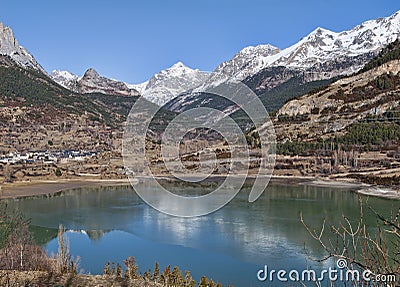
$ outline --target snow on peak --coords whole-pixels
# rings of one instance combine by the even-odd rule
[[[178,61],[178,62],[171,66],[169,69],[174,69],[187,68],[187,66],[186,66],[180,61]]]
[[[184,64],[180,61],[179,61],[168,68],[160,71],[154,75],[151,79],[139,84],[131,84],[125,83],[129,88],[137,90],[141,94],[146,94],[148,98],[150,91],[154,89],[154,81],[157,79],[160,83],[166,79],[169,79],[173,77],[179,77],[186,74],[192,74],[195,78],[200,71],[197,69],[192,69]],[[151,102],[159,103],[159,100],[153,99],[152,98]],[[147,87],[150,82],[151,87]],[[147,90],[147,92],[144,91]],[[205,72],[200,72],[203,73]]]
[[[51,74],[50,73],[50,78],[60,85],[68,89],[73,91],[77,91],[78,76],[68,71],[62,70],[53,70]]]
[[[251,46],[246,47],[239,52],[230,60],[219,65],[213,72],[203,87],[209,85],[215,86],[231,78],[238,80],[242,80],[268,67],[286,66],[284,67],[303,70],[308,69],[316,65],[321,65],[325,63],[336,63],[350,61],[356,57],[364,55],[368,55],[376,53],[383,47],[396,39],[400,37],[400,10],[389,17],[366,21],[350,30],[337,33],[321,27],[318,27],[295,44],[285,49],[281,50],[268,44],[267,45]],[[360,62],[352,66],[351,69],[342,71],[344,74],[353,72],[361,68],[366,63]]]
[[[335,37],[337,37],[337,33],[334,32],[327,29],[321,28],[322,27],[318,27],[315,29],[309,34],[300,41],[300,42],[311,41],[315,41],[319,39],[323,39],[321,40],[328,39],[332,39]]]
[[[213,71],[208,79],[197,89],[198,91],[203,90],[208,86],[216,86],[221,83],[231,78],[241,80],[251,75],[253,75],[263,68],[266,64],[266,60],[270,57],[276,55],[281,51],[276,47],[269,44],[263,44],[265,45],[249,46],[244,48],[234,55],[232,59],[228,61],[222,63]]]
[[[82,77],[79,77],[67,71],[54,70],[50,76],[54,81],[66,88],[72,91],[80,93],[100,93],[121,96],[137,96],[138,94],[136,89],[129,87],[124,83],[117,81],[118,80],[109,79],[98,74],[98,72],[92,68],[91,68],[86,71]]]
[[[57,82],[60,81],[66,81],[77,80],[78,78],[78,76],[68,71],[64,70],[53,70],[51,74],[50,73],[51,78]]]
[[[159,73],[163,74],[167,74],[170,76],[176,76],[187,73],[195,73],[199,71],[198,69],[193,69],[185,65],[180,61],[177,62],[170,67],[166,69],[159,72]]]
[[[242,55],[250,55],[257,54],[261,55],[266,56],[279,52],[279,48],[276,47],[269,44],[264,44],[262,45],[252,46],[248,46],[239,51],[234,57],[238,57]]]
[[[135,85],[128,85],[128,87],[138,90],[142,96],[148,100],[161,106],[175,97],[184,92],[192,89],[198,86],[208,78],[209,73],[190,68],[179,61],[170,67],[157,73],[147,81],[143,83]]]
[[[319,36],[323,34],[336,34],[336,33],[332,31],[321,27],[318,27],[312,31],[309,35],[317,35]]]
[[[145,81],[145,82],[137,84],[131,84],[125,83],[127,86],[128,88],[138,91],[141,95],[145,89],[149,81]]]

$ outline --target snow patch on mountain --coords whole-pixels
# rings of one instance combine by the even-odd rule
[[[82,78],[78,79],[79,89],[80,93],[100,93],[121,96],[138,96],[138,91],[129,88],[125,83],[115,80],[104,77],[99,75],[97,71],[96,72],[93,68],[89,68],[85,73]]]
[[[298,70],[309,70],[316,66],[327,65],[332,62],[331,68],[334,69],[337,64],[344,63],[348,63],[360,56],[376,54],[383,47],[400,37],[400,11],[388,17],[367,21],[350,30],[337,33],[318,27],[308,35],[295,44],[283,50],[281,50],[268,44],[254,47],[246,47],[239,52],[230,60],[219,65],[212,73],[207,82],[198,89],[199,91],[208,86],[216,86],[229,79],[242,80],[266,68],[282,66]],[[362,67],[370,57],[365,57],[365,60],[360,60],[354,65],[349,64],[338,73],[342,74],[350,74],[362,68]],[[336,76],[331,73],[327,73],[327,77]],[[321,72],[317,69],[317,73]],[[318,74],[315,79],[318,79]]]
[[[35,59],[24,47],[20,46],[11,29],[0,22],[0,55],[8,56],[16,63],[20,66],[24,68],[29,68],[37,70],[47,75],[47,73]]]
[[[76,75],[68,71],[55,70],[54,69],[50,75],[50,76],[53,80],[62,86],[68,89],[75,91],[77,86],[77,84],[79,77]]]
[[[246,47],[237,53],[231,60],[221,63],[211,74],[207,81],[195,90],[198,91],[204,90],[208,86],[217,86],[230,78],[234,78],[240,80],[248,76],[254,75],[258,71],[264,66],[266,65],[266,61],[269,57],[277,54],[280,52],[279,48],[273,46],[269,44],[264,44],[266,45],[250,46]]]
[[[178,62],[169,68],[161,71],[156,74],[146,82],[136,85],[128,85],[129,87],[134,88],[139,91],[142,96],[148,100],[161,106],[175,97],[184,92],[192,89],[198,86],[209,77],[209,73],[201,71],[197,69],[192,69],[188,67],[181,62]]]
[[[353,57],[373,52],[375,53],[388,44],[396,40],[400,35],[400,11],[389,17],[367,21],[348,31],[337,33],[322,28],[318,28],[313,31],[306,37],[294,45],[282,51],[278,57],[271,57],[268,62],[267,66],[272,65],[277,66],[282,65],[287,67],[300,68],[302,69],[309,68],[316,64],[334,60],[338,58]]]
[[[55,70],[51,73],[50,77],[56,82],[66,88],[72,91],[82,93],[100,93],[121,96],[138,96],[139,94],[137,90],[127,86],[125,83],[112,79],[107,78],[99,75],[97,71],[90,67],[81,78],[67,71],[63,71]]]
[[[144,82],[139,84],[132,84],[124,83],[130,88],[136,90],[141,94],[142,94],[142,93],[145,89],[149,81],[148,80]]]

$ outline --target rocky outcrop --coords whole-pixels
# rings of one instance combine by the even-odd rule
[[[100,93],[121,96],[137,96],[139,95],[138,91],[129,88],[125,83],[114,80],[101,76],[92,68],[89,68],[85,73],[82,78],[78,80],[78,84],[79,92],[84,93]]]
[[[66,88],[72,91],[79,93],[100,93],[119,96],[139,96],[139,92],[136,90],[127,86],[125,83],[115,80],[104,77],[100,75],[93,68],[89,68],[81,78],[67,71],[62,71],[56,70],[52,72],[51,77],[54,81]]]
[[[15,63],[24,68],[28,68],[32,69],[37,70],[45,74],[47,74],[41,66],[29,52],[24,48],[20,46],[11,29],[0,22],[0,55],[9,56]]]

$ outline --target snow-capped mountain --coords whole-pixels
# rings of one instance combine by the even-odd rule
[[[212,72],[210,76],[204,84],[200,86],[197,90],[201,90],[209,85],[216,86],[221,83],[232,77],[241,80],[248,76],[252,75],[261,69],[260,67],[265,66],[267,59],[272,56],[277,54],[280,52],[279,48],[273,46],[269,44],[264,45],[252,46],[246,47],[240,51],[230,60],[222,63]]]
[[[51,78],[61,85],[73,91],[84,93],[98,92],[125,96],[141,94],[145,98],[159,105],[167,104],[181,111],[183,105],[188,106],[187,101],[195,102],[196,93],[212,86],[216,86],[231,79],[239,80],[247,83],[251,80],[253,90],[263,93],[281,85],[290,80],[293,75],[301,76],[304,82],[308,82],[336,77],[353,73],[360,69],[385,46],[400,37],[400,11],[388,17],[367,21],[347,31],[339,32],[334,32],[321,28],[317,28],[297,43],[285,49],[281,50],[269,44],[247,47],[238,52],[231,60],[222,63],[211,73],[203,72],[196,69],[192,69],[179,62],[167,69],[159,72],[146,82],[135,85],[131,85],[101,76],[93,69],[87,70],[82,78],[65,71],[53,71]],[[12,30],[0,23],[0,55],[7,55],[22,67],[36,69],[46,73],[29,52],[19,45],[13,34]],[[185,94],[176,98],[179,94]]]
[[[139,84],[132,84],[124,83],[131,89],[137,90],[141,95],[142,93],[146,87],[149,81],[148,80],[144,82]]]
[[[93,68],[89,68],[81,78],[67,71],[63,71],[55,70],[51,73],[50,77],[59,84],[72,91],[82,93],[101,93],[120,96],[137,96],[139,95],[138,91],[132,88],[128,87],[125,83],[115,80],[100,76]]]
[[[156,74],[149,80],[140,84],[129,84],[106,78],[101,76],[92,68],[88,69],[81,78],[67,71],[62,71],[56,70],[50,75],[52,79],[61,85],[73,91],[83,93],[89,93],[98,92],[108,94],[127,96],[132,95],[136,96],[140,94],[149,101],[161,105],[183,92],[190,90],[196,87],[207,79],[210,73],[208,73],[186,67],[183,63],[179,62],[169,68],[161,71]]]
[[[254,90],[268,91],[286,82],[291,79],[291,74],[296,75],[301,74],[305,82],[329,79],[337,76],[348,75],[359,70],[385,46],[400,37],[400,11],[388,17],[367,21],[350,30],[337,33],[321,28],[317,28],[297,43],[285,49],[281,50],[268,44],[245,48],[239,52],[230,60],[219,65],[204,83],[193,91],[200,92],[210,87],[214,87],[231,79],[247,82],[252,78],[257,78],[258,85],[252,86]],[[175,111],[183,111],[185,107],[190,108],[190,103],[198,103],[198,93],[186,93],[166,105]],[[204,102],[210,102],[204,98]]]
[[[345,62],[362,55],[375,54],[385,46],[400,37],[400,10],[394,14],[386,18],[382,18],[367,21],[357,26],[350,30],[337,33],[319,27],[313,31],[308,35],[292,46],[281,51],[281,52],[266,59],[264,65],[260,65],[256,68],[259,70],[269,66],[284,66],[290,68],[295,68],[305,70],[309,69],[315,66],[331,62]],[[349,69],[340,72],[344,74],[352,73],[362,68],[365,63],[360,63],[356,66],[352,65]]]
[[[294,45],[284,50],[275,57],[270,57],[267,62],[267,65],[281,66],[305,69],[313,67],[314,65],[336,60],[349,58],[371,53],[375,53],[383,47],[397,39],[400,35],[400,11],[386,18],[382,18],[367,21],[348,31],[337,33],[321,28],[317,28],[307,36]],[[361,66],[353,68],[350,72],[361,68]]]
[[[209,73],[201,71],[197,69],[192,69],[186,66],[183,63],[179,62],[169,68],[161,71],[156,74],[146,82],[136,85],[128,85],[129,87],[137,89],[144,98],[158,105],[162,106],[162,105],[183,92],[190,90],[198,86],[208,78]]]
[[[55,70],[54,69],[50,75],[50,76],[53,80],[62,86],[72,91],[77,91],[78,89],[78,81],[79,77],[76,75],[68,71]]]
[[[9,56],[16,63],[20,66],[24,68],[32,68],[41,72],[47,74],[41,66],[29,52],[24,48],[20,46],[11,29],[0,22],[0,55]]]

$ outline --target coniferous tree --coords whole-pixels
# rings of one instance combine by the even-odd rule
[[[202,276],[200,281],[198,287],[208,287],[208,279],[204,276]]]
[[[190,271],[186,271],[185,276],[185,285],[183,286],[188,287],[194,287],[196,284],[195,280],[192,277],[190,273]]]
[[[118,263],[117,265],[116,272],[116,277],[118,278],[122,278],[122,272],[123,274],[122,270],[122,266]]]
[[[158,282],[160,279],[160,271],[158,262],[156,261],[153,274],[153,281]]]
[[[164,284],[168,285],[169,283],[170,285],[170,280],[171,270],[170,270],[171,268],[169,264],[164,270],[163,275],[164,280]]]
[[[111,264],[111,274],[113,275],[117,274],[116,273],[115,263],[113,261]]]
[[[133,279],[138,278],[138,267],[135,261],[134,257],[130,256],[124,261],[125,268],[126,266],[125,277],[128,278]]]
[[[103,274],[106,275],[111,275],[111,268],[110,261],[107,261],[107,262],[104,267],[103,270]]]

